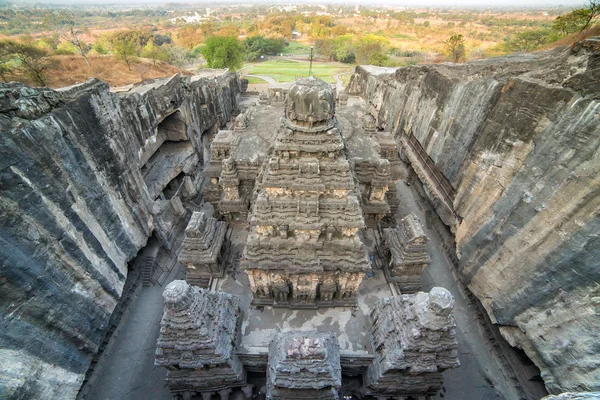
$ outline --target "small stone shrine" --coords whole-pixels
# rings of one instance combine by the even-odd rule
[[[390,254],[390,259],[389,266],[385,270],[388,280],[396,284],[399,290],[403,293],[413,293],[421,290],[421,280],[424,269],[430,264],[431,259],[427,251],[427,238],[417,217],[413,214],[410,214],[401,220],[396,228],[388,228],[384,229],[384,235],[386,246],[389,250]]]
[[[440,390],[443,383],[442,371],[460,366],[457,349],[458,345],[455,335],[455,321],[451,314],[454,303],[454,299],[448,290],[435,286],[429,293],[420,292],[416,294],[400,295],[380,300],[371,312],[371,338],[376,357],[364,376],[367,392],[381,396],[413,396],[434,395]]]
[[[226,222],[218,221],[214,218],[208,215],[203,211],[193,213],[185,231],[185,236],[178,259],[179,262],[185,265],[187,270],[186,279],[190,284],[206,288],[209,286],[211,279],[216,278],[223,277],[224,272],[222,262],[222,254],[225,249],[223,245],[227,228]]]
[[[274,400],[339,400],[338,390],[341,386],[341,373],[339,347],[337,340],[331,333],[303,332],[279,333],[270,345],[267,372],[267,399]]]
[[[168,371],[166,381],[169,388],[174,395],[183,395],[184,399],[200,393],[207,400],[217,392],[224,394],[229,394],[232,388],[246,386],[246,372],[235,351],[234,344],[238,335],[239,299],[236,295],[206,290],[191,286],[186,281],[176,280],[167,285],[163,294],[165,306],[155,357],[155,365],[165,367]]]
[[[346,306],[353,305],[360,284],[365,272],[371,268],[366,249],[358,233],[365,226],[354,178],[344,152],[344,144],[335,116],[335,94],[330,84],[312,77],[299,80],[292,86],[286,99],[284,117],[265,170],[257,180],[258,191],[249,220],[250,230],[241,263],[248,275],[255,303],[291,307]]]

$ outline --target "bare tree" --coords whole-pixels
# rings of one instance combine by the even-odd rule
[[[65,10],[61,10],[47,15],[45,19],[45,25],[50,29],[57,34],[59,38],[73,45],[77,51],[85,60],[88,66],[91,66],[86,54],[87,48],[86,43],[81,40],[80,36],[83,32],[78,26],[75,16],[71,11]]]

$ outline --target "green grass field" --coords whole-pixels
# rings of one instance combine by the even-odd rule
[[[310,45],[308,44],[303,43],[294,41],[290,41],[288,47],[287,45],[284,49],[283,54],[300,55],[309,55],[310,53]]]
[[[264,80],[260,78],[254,77],[245,77],[245,79],[247,79],[250,85],[251,84],[265,84],[268,83]]]
[[[263,75],[271,77],[282,83],[287,82],[291,82],[300,77],[304,76],[308,76],[309,66],[309,61],[301,61],[281,59],[277,59],[262,62],[246,64],[241,72],[246,74]],[[345,66],[337,63],[313,62],[312,70],[314,76],[323,80],[329,83],[336,83],[332,76],[337,73],[347,72],[351,71],[351,66]]]

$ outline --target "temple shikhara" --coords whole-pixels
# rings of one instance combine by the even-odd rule
[[[344,149],[344,144],[336,117],[334,92],[329,84],[313,78],[301,80],[289,90],[285,104],[285,114],[263,172],[258,178],[256,199],[249,219],[250,229],[242,264],[249,278],[255,304],[297,307],[313,305],[353,305],[362,277],[371,268],[366,249],[358,233],[365,227],[357,188]]]
[[[373,116],[324,81],[310,77],[262,95],[259,102],[246,104],[230,125],[215,133],[205,161],[204,207],[192,213],[179,254],[179,261],[186,266],[186,281],[173,281],[164,292],[165,308],[156,355],[156,365],[168,367],[167,383],[172,393],[185,399],[200,396],[204,399],[261,396],[274,400],[327,399],[424,399],[437,393],[443,385],[442,371],[459,366],[450,292],[437,287],[422,293],[421,275],[430,262],[426,237],[417,217],[411,214],[395,221],[399,203],[395,186],[400,173],[397,145],[389,133],[379,129]],[[289,308],[297,310],[300,321],[287,321]],[[323,324],[323,318],[342,322]]]

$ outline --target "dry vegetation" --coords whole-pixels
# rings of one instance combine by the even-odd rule
[[[130,7],[74,9],[71,21],[86,48],[77,54],[76,48],[65,46],[65,39],[44,22],[48,15],[61,13],[60,9],[28,7],[0,7],[0,35],[43,50],[48,63],[56,63],[59,67],[46,70],[47,80],[41,83],[55,88],[84,81],[89,77],[97,77],[115,86],[173,74],[191,63],[200,64],[206,41],[215,36],[238,37],[246,61],[252,62],[245,72],[263,73],[272,58],[307,60],[312,45],[316,60],[325,62],[338,61],[351,68],[355,64],[371,64],[391,67],[452,60],[458,62],[500,55],[518,51],[530,51],[571,44],[578,40],[600,33],[597,25],[579,34],[576,28],[562,34],[552,26],[558,17],[569,14],[571,10],[562,6],[513,11],[506,10],[362,7],[305,5],[289,6],[218,6],[208,9],[171,5],[135,9]],[[24,63],[17,61],[8,62],[0,60],[2,76],[34,84],[18,67]],[[281,42],[280,48],[253,48],[250,40],[258,38]],[[447,42],[458,36],[462,44],[460,59],[452,56]],[[82,54],[88,54],[91,66],[85,63]],[[284,71],[292,77],[304,72]],[[124,41],[134,46],[128,53]],[[328,72],[326,79],[332,78]]]
[[[190,74],[190,72],[184,70],[182,71],[166,63],[157,63],[155,67],[150,60],[140,59],[133,65],[130,71],[125,64],[111,55],[88,56],[91,65],[89,68],[82,57],[74,56],[54,56],[58,63],[55,69],[52,69],[48,76],[49,81],[48,86],[54,88],[58,88],[72,85],[86,81],[89,78],[97,78],[108,83],[111,86],[121,86],[141,81],[145,79],[149,79],[168,76],[178,73]],[[34,85],[27,77],[15,75],[13,79]]]

